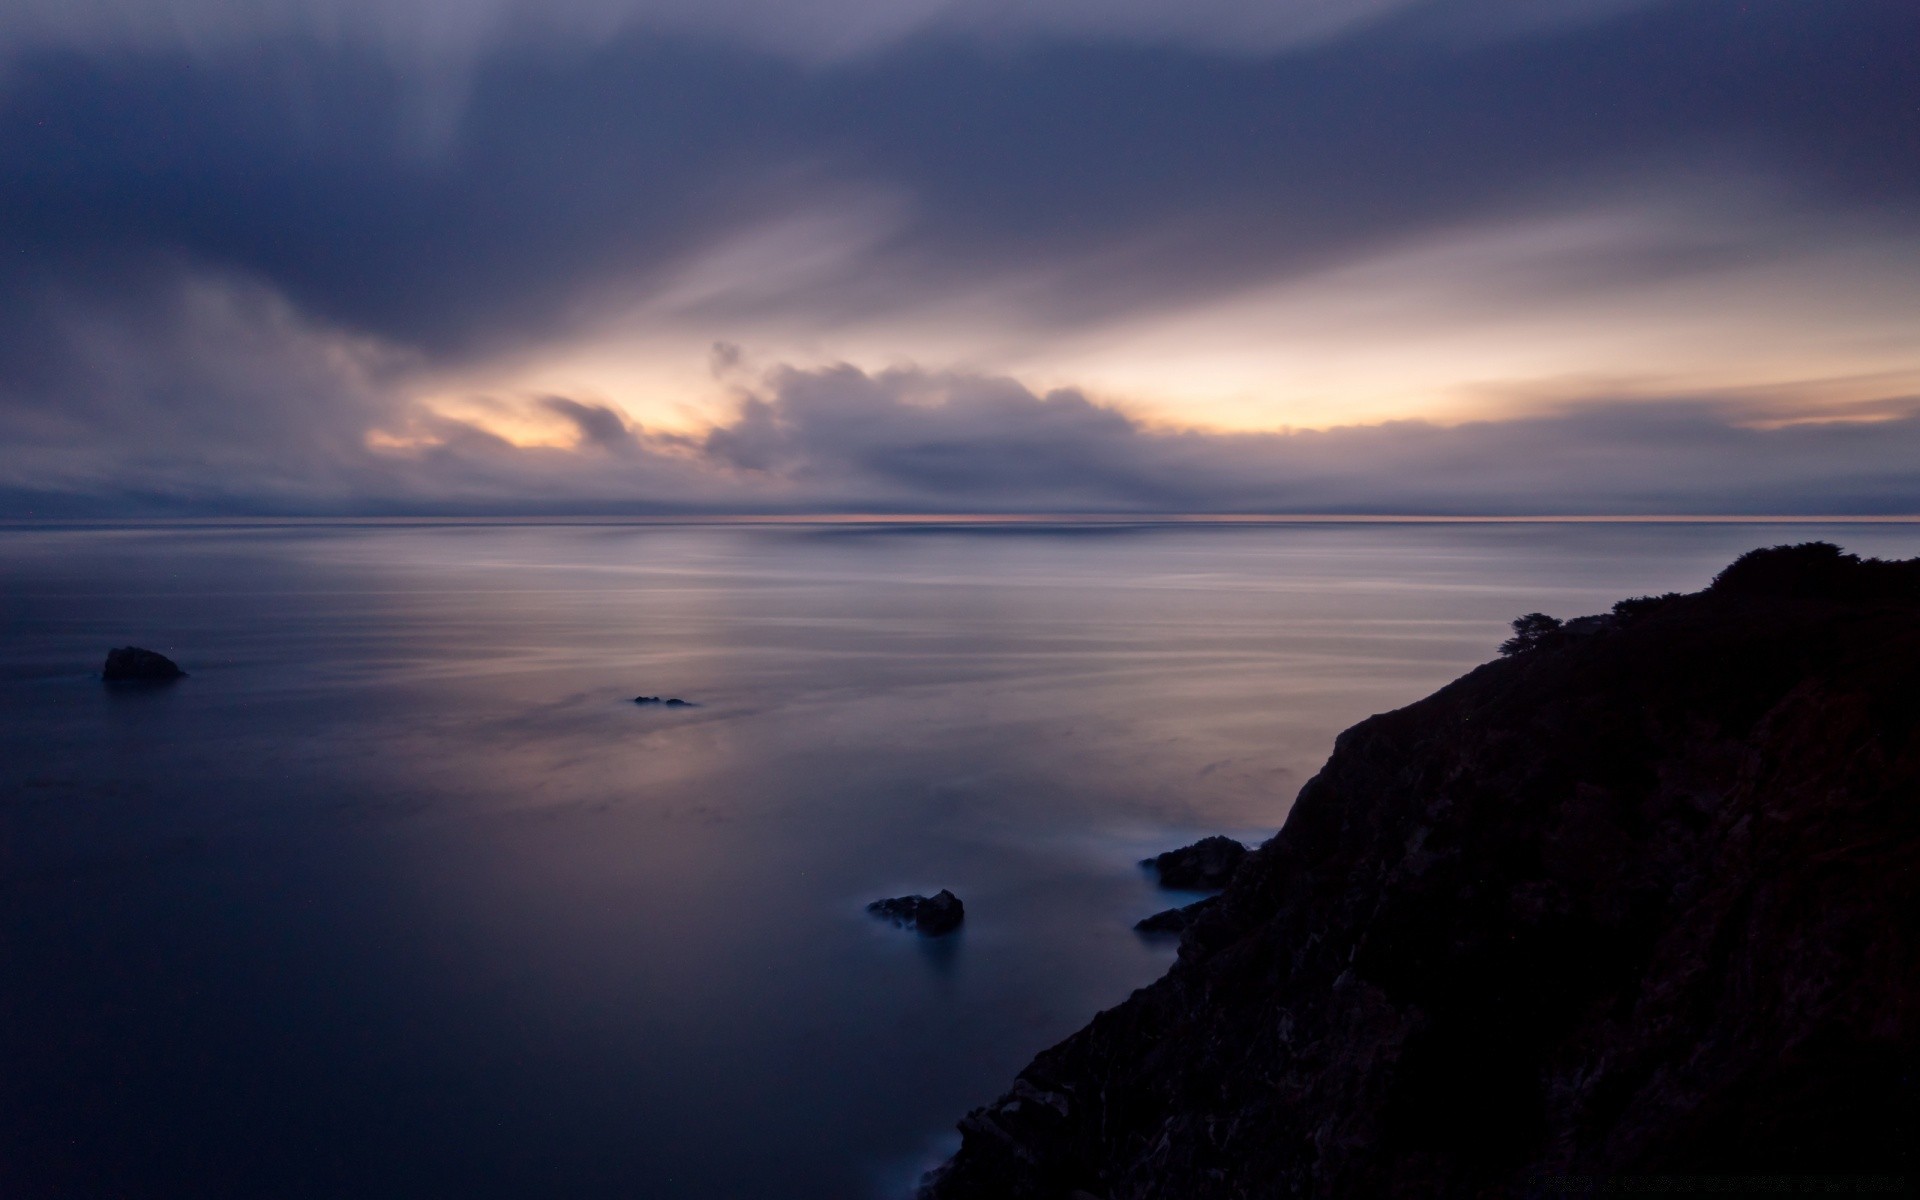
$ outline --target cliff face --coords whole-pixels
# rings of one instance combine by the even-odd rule
[[[1348,729],[1285,823],[1188,932],[1170,973],[1040,1056],[1000,1100],[964,1119],[962,1150],[926,1184],[929,1200],[1528,1195],[1532,1176],[1658,1172],[1903,1172],[1910,1161],[1920,1024],[1920,564],[1878,564],[1802,550],[1755,552],[1704,593],[1625,605],[1619,615],[1570,623],[1522,653],[1483,666],[1423,701]]]

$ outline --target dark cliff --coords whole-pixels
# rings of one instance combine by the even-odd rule
[[[1637,601],[1538,635],[1423,701],[1353,726],[1297,800],[1281,832],[1255,853],[1186,934],[1171,972],[1038,1057],[1000,1100],[963,1120],[961,1152],[926,1184],[929,1200],[1530,1195],[1562,1186],[1537,1177],[1653,1173],[1905,1173],[1910,1163],[1920,998],[1920,563],[1875,563],[1807,547],[1750,554],[1702,593]]]

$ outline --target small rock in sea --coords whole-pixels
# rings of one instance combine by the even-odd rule
[[[1186,890],[1211,890],[1223,888],[1249,852],[1246,845],[1224,836],[1216,835],[1202,839],[1191,845],[1141,860],[1141,865],[1156,870],[1161,887]]]
[[[1217,902],[1217,898],[1211,897],[1182,907],[1165,910],[1145,918],[1135,924],[1134,928],[1137,932],[1153,934],[1177,934],[1183,932],[1205,911]]]
[[[873,901],[866,909],[874,915],[886,918],[901,926],[914,928],[924,935],[937,936],[951,932],[963,922],[964,908],[961,900],[949,890],[943,889],[932,897],[914,895]]]
[[[186,674],[178,665],[164,655],[139,647],[128,646],[109,649],[101,676],[104,681],[165,681],[180,678]]]
[[[658,696],[643,696],[635,697],[634,703],[641,705],[659,705],[665,707],[695,707],[693,703],[680,698],[665,698]]]

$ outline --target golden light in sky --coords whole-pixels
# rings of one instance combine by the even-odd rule
[[[523,446],[567,446],[578,431],[536,401],[556,395],[612,408],[650,431],[692,434],[730,418],[757,365],[822,366],[842,361],[869,370],[902,365],[1009,375],[1036,391],[1073,387],[1154,425],[1219,430],[1319,428],[1409,419],[1443,422],[1512,417],[1582,399],[1713,395],[1743,399],[1776,420],[1897,414],[1884,400],[1920,395],[1920,243],[1895,233],[1863,227],[1773,255],[1723,252],[1766,233],[1729,227],[1723,215],[1646,203],[1459,231],[1207,301],[1073,327],[1040,327],[1019,317],[1028,280],[1011,280],[892,311],[826,321],[786,307],[757,319],[703,320],[719,300],[739,309],[743,293],[776,294],[860,269],[868,243],[840,225],[795,223],[730,244],[689,268],[684,282],[603,319],[574,337],[426,382],[419,403]],[[746,348],[742,363],[716,374],[712,345],[720,339]]]

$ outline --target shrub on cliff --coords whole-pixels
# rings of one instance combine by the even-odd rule
[[[1849,586],[1856,578],[1863,560],[1831,543],[1818,541],[1759,549],[1745,553],[1717,575],[1711,584],[1711,591],[1746,595],[1827,596],[1851,590]]]
[[[1632,621],[1651,614],[1669,605],[1674,601],[1681,598],[1681,593],[1669,592],[1664,594],[1634,597],[1620,600],[1612,606],[1611,612],[1623,621]]]
[[[1513,620],[1511,624],[1514,635],[1500,645],[1500,653],[1504,656],[1511,656],[1556,644],[1563,637],[1563,626],[1560,620],[1544,613],[1535,612],[1526,614]]]

